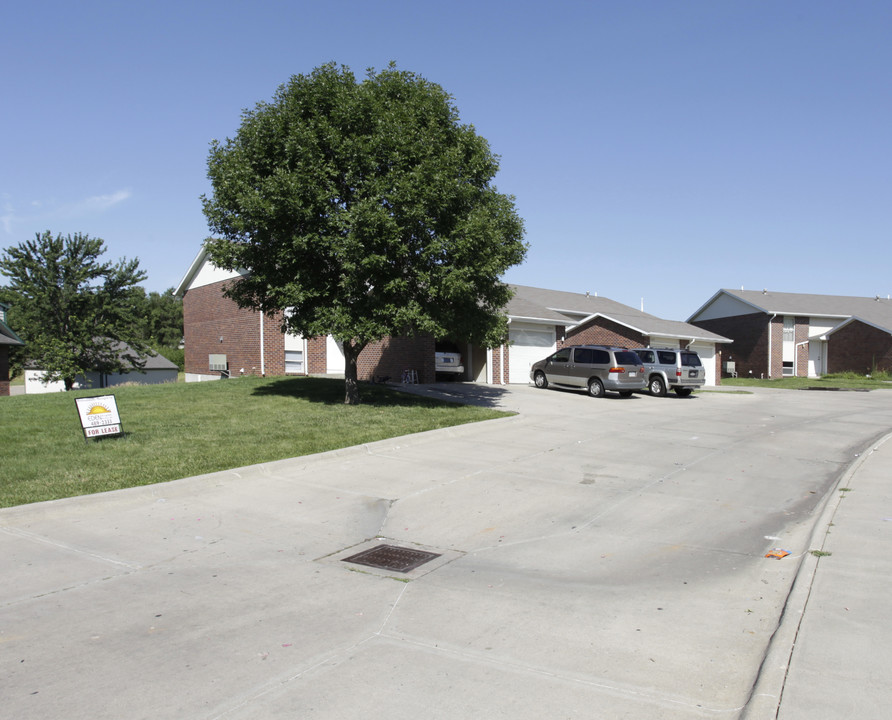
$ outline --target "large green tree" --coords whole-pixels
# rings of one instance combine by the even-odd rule
[[[145,328],[143,337],[156,349],[178,347],[183,339],[183,313],[182,300],[174,295],[174,288],[170,287],[162,293],[152,291],[143,295]]]
[[[26,343],[23,352],[28,359],[45,371],[44,380],[49,381],[63,380],[66,390],[71,390],[76,377],[88,371],[111,373],[142,367],[145,362],[142,355],[148,348],[143,339],[143,323],[144,291],[136,285],[147,277],[138,267],[138,260],[123,259],[115,263],[100,260],[106,249],[103,240],[79,233],[64,237],[47,231],[30,240],[9,248],[0,257],[0,271],[11,280],[3,291],[15,317],[16,331]],[[122,353],[120,343],[127,343],[134,352]]]
[[[500,279],[506,270],[524,260],[523,224],[514,207],[513,198],[499,193],[492,183],[499,161],[472,126],[461,123],[451,97],[438,85],[392,65],[358,83],[348,68],[327,64],[306,75],[293,76],[272,98],[245,112],[236,137],[212,144],[207,168],[214,194],[202,197],[205,215],[216,237],[205,241],[210,257],[217,266],[249,272],[226,292],[241,306],[266,312],[285,311],[284,330],[309,336],[332,335],[342,343],[346,362],[346,403],[359,402],[356,359],[366,345],[390,335],[429,333],[436,337],[457,336],[485,346],[500,344],[508,334],[504,309],[511,291]]]

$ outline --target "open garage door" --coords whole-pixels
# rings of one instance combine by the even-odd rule
[[[527,384],[529,380],[529,373],[531,365],[547,356],[555,350],[555,330],[553,326],[548,326],[518,323],[511,323],[509,327],[509,337],[511,344],[509,352],[509,382],[513,384]]]

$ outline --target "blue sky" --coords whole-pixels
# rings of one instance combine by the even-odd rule
[[[178,283],[209,233],[198,198],[211,190],[205,173],[209,142],[235,135],[243,110],[269,98],[290,77],[331,61],[349,66],[359,77],[392,61],[443,86],[453,96],[463,122],[473,124],[502,160],[496,186],[514,197],[531,245],[527,260],[504,277],[508,282],[604,295],[668,319],[686,319],[722,287],[867,296],[892,294],[892,5],[885,0],[778,0],[475,2],[378,1],[274,2],[47,2],[35,0],[6,7],[0,49],[3,74],[0,137],[0,250],[32,238],[36,232],[84,233],[105,239],[110,259],[138,257],[147,274],[146,289],[159,291]]]

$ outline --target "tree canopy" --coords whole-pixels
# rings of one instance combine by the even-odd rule
[[[334,335],[344,345],[347,403],[359,402],[355,359],[366,345],[390,335],[429,333],[437,338],[452,336],[489,347],[501,343],[508,333],[504,309],[511,291],[500,279],[506,270],[524,260],[523,224],[514,207],[514,198],[499,193],[492,183],[498,169],[498,159],[471,125],[461,124],[451,97],[438,85],[392,65],[358,83],[349,68],[328,63],[307,75],[296,75],[278,89],[272,101],[245,112],[236,137],[212,143],[207,167],[214,194],[202,197],[204,211],[215,237],[205,242],[212,261],[219,267],[249,271],[226,292],[241,306],[267,312],[284,311],[284,330],[306,336]]]
[[[121,260],[116,263],[99,260],[105,251],[104,240],[79,233],[64,237],[47,231],[30,240],[9,248],[0,257],[0,271],[10,278],[10,282],[3,290],[4,299],[10,304],[10,314],[17,333],[26,343],[19,353],[45,371],[44,381],[63,381],[67,390],[71,389],[76,377],[90,371],[108,373],[123,372],[144,366],[143,354],[148,348],[143,339],[142,314],[144,291],[136,285],[147,277],[138,266],[138,260]],[[120,343],[127,343],[134,352],[122,354]]]
[[[143,319],[144,323],[143,338],[155,349],[178,347],[183,339],[183,315],[182,300],[174,295],[174,288],[170,287],[162,293],[155,291],[147,293],[143,292]]]

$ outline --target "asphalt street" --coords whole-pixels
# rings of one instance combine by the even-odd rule
[[[689,398],[590,398],[581,393],[454,384],[411,388],[440,397],[493,405],[518,412],[513,417],[130,490],[0,510],[0,658],[3,718],[168,718],[180,720],[226,718],[642,718],[833,717],[812,691],[817,684],[831,697],[839,658],[813,660],[848,631],[844,657],[865,656],[873,619],[889,612],[880,589],[858,603],[852,596],[875,580],[871,564],[848,561],[867,527],[876,546],[887,542],[892,513],[883,481],[892,465],[884,439],[892,428],[892,396],[882,392],[703,392]],[[381,543],[437,555],[406,574],[344,561]],[[848,614],[848,625],[825,623],[824,617]],[[840,582],[847,605],[837,608]],[[865,693],[880,687],[872,675]]]

